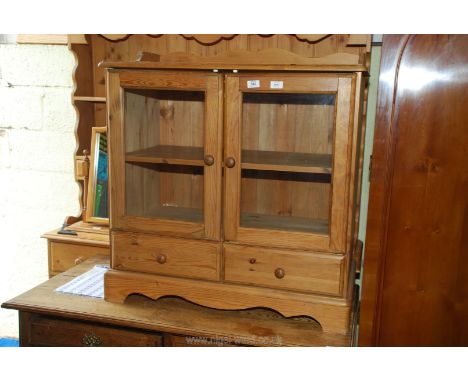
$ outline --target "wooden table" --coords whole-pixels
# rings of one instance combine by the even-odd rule
[[[266,309],[251,309],[240,311],[228,311],[205,308],[175,297],[167,297],[154,301],[142,296],[130,296],[124,304],[117,304],[94,298],[58,293],[55,289],[98,264],[107,263],[107,258],[92,258],[3,304],[2,308],[19,310],[20,346],[234,346],[238,345],[271,346],[349,346],[353,341],[352,336],[324,333],[316,322],[308,318],[292,318],[286,319],[277,313]]]

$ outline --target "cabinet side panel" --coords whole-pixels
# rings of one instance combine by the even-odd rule
[[[119,78],[119,74],[115,72],[108,72],[107,77],[107,90],[108,98],[107,102],[108,112],[108,129],[109,151],[109,170],[110,210],[110,229],[121,228],[121,221],[124,211],[124,192],[125,184],[124,149],[124,140],[122,124],[123,119],[122,116],[121,91]]]

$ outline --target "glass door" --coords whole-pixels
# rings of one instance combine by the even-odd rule
[[[124,71],[109,74],[109,93],[116,103],[110,105],[111,163],[115,163],[110,182],[119,184],[114,191],[117,204],[111,207],[111,225],[115,228],[133,229],[200,238],[219,239],[220,231],[220,210],[221,164],[219,132],[220,84],[218,75],[183,72]]]
[[[224,162],[226,167],[226,196],[225,213],[226,239],[236,241],[261,245],[292,246],[298,248],[332,251],[344,251],[346,224],[346,180],[348,156],[351,92],[351,77],[341,78],[335,75],[303,75],[227,76],[227,144]]]

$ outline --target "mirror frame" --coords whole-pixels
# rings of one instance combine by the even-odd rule
[[[99,135],[105,133],[107,136],[107,127],[92,127],[90,154],[89,158],[90,162],[89,170],[87,191],[86,210],[85,219],[86,217],[86,222],[100,224],[105,225],[109,225],[109,218],[105,218],[94,216],[95,192],[96,188],[97,174],[97,170],[99,151],[99,140],[97,139]]]

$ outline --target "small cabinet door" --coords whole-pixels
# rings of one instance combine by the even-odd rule
[[[108,75],[108,107],[110,152],[111,228],[152,232],[175,236],[201,238],[216,240],[220,239],[221,199],[221,132],[222,84],[219,75],[196,72],[180,72],[141,70],[109,70]]]
[[[253,75],[227,75],[226,82],[225,184],[224,228],[226,240],[259,245],[289,247],[338,252],[345,252],[351,166],[353,126],[354,122],[353,112],[355,79],[353,75],[321,74],[279,74]]]

